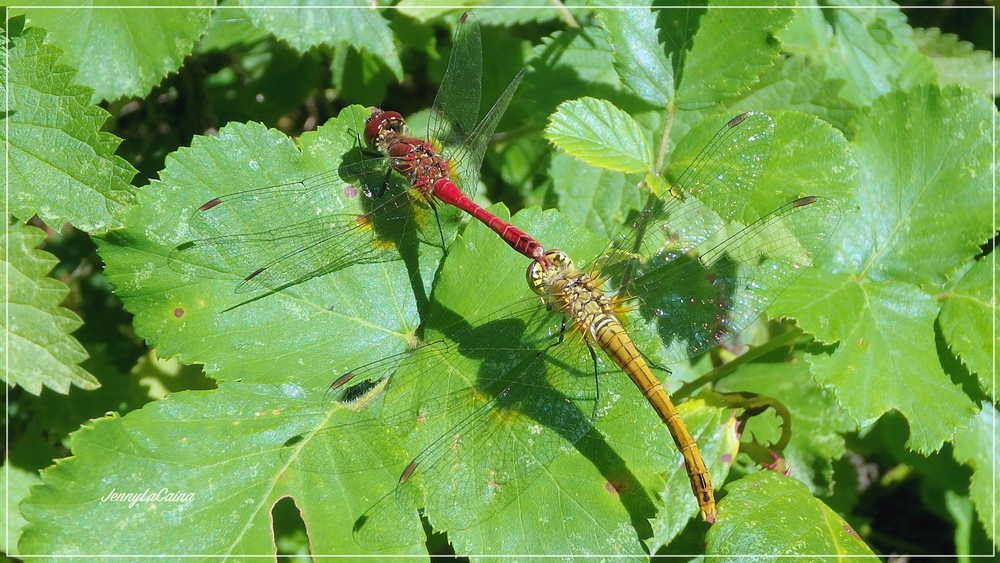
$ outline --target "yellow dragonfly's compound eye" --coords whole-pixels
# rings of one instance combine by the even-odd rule
[[[572,259],[563,251],[556,249],[551,249],[546,254],[553,266],[554,266],[561,270],[568,271],[572,270],[574,266]]]
[[[532,262],[529,266],[526,275],[527,281],[529,286],[536,294],[544,296],[549,293],[549,289],[557,278],[564,277],[569,273],[573,271],[573,260],[564,252],[557,249],[553,249],[546,252],[546,256],[551,264],[547,267],[536,261]]]
[[[546,273],[543,266],[538,261],[532,261],[529,266],[526,272],[526,276],[527,282],[532,291],[539,295],[544,295],[546,286],[545,279]]]

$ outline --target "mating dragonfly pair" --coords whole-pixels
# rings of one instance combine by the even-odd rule
[[[455,488],[455,483],[495,490],[518,473],[500,461],[489,478],[460,475],[464,468],[445,461],[454,436],[465,436],[468,444],[488,442],[506,421],[489,413],[535,403],[533,418],[554,428],[556,439],[573,444],[590,428],[587,415],[567,396],[540,389],[538,365],[565,365],[564,359],[586,347],[597,373],[596,345],[630,377],[670,431],[681,453],[702,518],[712,523],[717,515],[709,472],[692,437],[664,389],[619,319],[626,310],[633,311],[660,337],[659,361],[668,364],[683,361],[728,341],[752,323],[809,266],[841,219],[837,203],[826,198],[803,196],[753,220],[723,241],[716,237],[744,208],[767,164],[774,136],[774,122],[764,113],[746,112],[728,121],[666,193],[654,197],[602,251],[579,267],[561,250],[544,251],[542,245],[526,233],[486,211],[472,201],[485,148],[523,75],[519,73],[478,126],[481,73],[481,39],[475,19],[463,17],[456,33],[451,58],[432,110],[427,139],[412,136],[399,113],[372,109],[363,132],[367,146],[380,154],[298,182],[222,195],[200,206],[190,223],[203,234],[226,228],[225,221],[255,206],[286,205],[287,201],[320,199],[327,191],[355,189],[354,178],[379,209],[409,195],[379,193],[394,170],[428,203],[441,202],[464,210],[496,232],[509,246],[532,260],[527,273],[528,284],[545,304],[532,303],[443,331],[449,344],[442,356],[436,342],[369,364],[334,379],[329,393],[342,400],[385,380],[402,371],[418,369],[432,357],[456,370],[491,372],[480,383],[489,399],[418,455],[404,468],[398,487],[407,487],[414,473],[420,472],[429,495]],[[392,258],[390,254],[373,248],[374,210],[371,215],[326,215],[260,232],[222,235],[190,241],[177,247],[170,255],[171,265],[182,272],[225,271],[241,276],[236,292],[275,291],[349,265]],[[521,318],[528,318],[503,345],[482,345],[481,327]],[[596,384],[591,378],[590,388],[573,397],[596,396]],[[567,325],[583,338],[564,339]],[[586,386],[575,380],[568,388]]]

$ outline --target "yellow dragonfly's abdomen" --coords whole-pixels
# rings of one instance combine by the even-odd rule
[[[617,317],[612,299],[597,287],[598,283],[588,274],[576,271],[570,258],[560,250],[550,250],[546,254],[552,266],[546,267],[534,261],[528,269],[528,282],[532,289],[544,298],[549,306],[558,308],[571,319],[573,324],[584,336],[602,349],[632,380],[652,406],[668,429],[682,455],[702,517],[707,522],[714,522],[717,514],[709,473],[697,446],[663,387],[653,374]]]

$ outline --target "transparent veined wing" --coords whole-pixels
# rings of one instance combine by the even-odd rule
[[[332,206],[324,206],[323,189],[346,189],[354,191],[344,194],[348,199],[359,197],[357,189],[340,181],[338,173],[328,172],[303,181],[251,190],[217,198],[203,205],[190,220],[192,229],[202,235],[243,228],[245,232],[195,239],[178,245],[167,258],[171,268],[182,273],[202,277],[237,280],[236,293],[279,289],[356,264],[376,263],[399,259],[398,242],[416,227],[410,213],[410,202],[405,192],[369,201],[359,207],[359,212],[330,213]],[[290,224],[281,224],[296,218],[304,219]]]
[[[523,70],[518,73],[482,120],[478,122],[482,91],[482,46],[479,22],[473,14],[465,13],[457,28],[447,69],[431,110],[428,137],[441,144],[443,156],[449,161],[453,179],[464,193],[470,197],[475,195],[480,175],[480,170],[486,149],[524,74]]]
[[[774,122],[768,115],[760,112],[747,112],[730,120],[700,152],[667,192],[649,202],[631,222],[614,237],[604,253],[593,262],[592,270],[611,280],[614,286],[627,285],[632,270],[647,260],[664,262],[683,255],[699,245],[726,226],[744,206],[769,160],[774,136]]]
[[[665,259],[661,257],[635,263],[628,284],[618,288],[637,308],[640,315],[655,328],[667,350],[664,357],[667,363],[678,362],[707,351],[730,340],[756,320],[788,286],[813,264],[842,218],[839,204],[832,199],[809,196],[797,199],[761,217],[718,244],[705,243],[687,255]]]
[[[260,290],[275,290],[356,264],[381,262],[400,258],[395,248],[403,236],[416,227],[408,213],[410,202],[404,191],[370,200],[363,196],[369,190],[347,182],[342,178],[354,176],[373,182],[387,182],[384,159],[369,159],[348,167],[327,172],[296,182],[247,190],[214,198],[197,209],[189,220],[189,228],[202,237],[178,245],[167,257],[171,269],[194,276],[237,280],[236,293],[243,293]],[[351,200],[357,201],[352,213],[342,202]],[[229,231],[236,234],[210,235]],[[383,160],[380,169],[377,160]]]
[[[451,53],[445,73],[431,109],[428,131],[428,138],[437,141],[445,146],[460,146],[473,130],[478,122],[482,91],[482,45],[480,29],[478,21],[473,15],[466,13],[462,17],[457,27],[453,40]]]
[[[596,365],[580,338],[563,333],[562,314],[549,312],[532,298],[470,323],[462,320],[434,333],[431,341],[411,351],[373,362],[336,379],[332,404],[336,404],[356,386],[375,390],[373,382],[388,381],[383,397],[365,414],[390,428],[413,455],[392,497],[374,507],[359,529],[362,543],[386,549],[379,541],[391,541],[393,534],[385,534],[400,513],[424,508],[436,528],[466,530],[515,501],[530,485],[536,472],[590,431],[596,391],[595,369],[605,375],[606,365]],[[341,450],[340,430],[327,428],[302,438],[311,444],[294,439],[295,457],[290,466],[323,474],[336,466],[328,452]],[[436,318],[448,318],[447,311]]]

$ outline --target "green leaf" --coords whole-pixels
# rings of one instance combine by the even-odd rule
[[[856,107],[839,97],[839,92],[843,85],[843,80],[826,79],[826,68],[803,56],[781,57],[760,77],[760,81],[738,100],[728,106],[728,110],[734,113],[756,110],[791,110],[817,116],[842,131],[848,131],[848,127],[856,111]]]
[[[993,322],[997,315],[996,288],[994,282],[1000,275],[1000,268],[990,254],[975,263],[969,271],[965,273],[951,292],[941,311],[939,321],[942,332],[952,350],[959,356],[970,371],[978,375],[981,387],[991,398],[996,396],[993,377],[1000,369],[1000,363],[994,349],[996,345]]]
[[[76,364],[88,357],[82,346],[70,334],[82,324],[81,319],[71,311],[58,306],[70,291],[64,284],[46,276],[59,261],[49,254],[36,248],[46,237],[39,229],[15,223],[8,223],[3,246],[4,273],[0,274],[8,289],[4,344],[0,345],[0,356],[6,358],[2,379],[11,386],[18,385],[37,396],[45,386],[61,393],[67,393],[71,385],[86,389],[93,389],[99,386],[95,378]]]
[[[0,469],[5,474],[4,485],[4,497],[6,501],[6,506],[0,518],[2,522],[0,526],[5,532],[0,548],[4,553],[11,557],[16,557],[20,555],[17,546],[21,533],[26,521],[21,514],[19,504],[28,494],[30,487],[40,483],[39,477],[33,472],[25,471],[8,463]]]
[[[844,455],[845,449],[843,434],[853,429],[853,424],[837,403],[832,392],[810,383],[809,364],[800,360],[780,363],[753,363],[745,365],[720,381],[715,390],[732,392],[748,391],[776,399],[788,408],[793,420],[791,440],[784,452],[776,452],[784,458],[791,472],[790,476],[806,484],[814,496],[827,496],[833,485],[833,472],[832,461]],[[762,416],[752,418],[742,432],[745,441],[751,438],[762,444],[775,444],[780,437],[779,419],[773,416],[773,411],[767,411]]]
[[[330,4],[305,0],[299,3],[300,9],[268,8],[268,1],[254,0],[244,4],[246,10],[257,27],[266,30],[287,43],[301,53],[320,45],[335,46],[339,43],[346,43],[359,50],[365,50],[379,59],[391,70],[398,80],[403,80],[403,71],[392,33],[386,20],[367,3],[360,0],[353,0],[340,8],[317,9]]]
[[[640,178],[615,171],[610,171],[587,164],[558,151],[552,158],[548,175],[553,179],[553,190],[559,197],[559,209],[572,218],[577,224],[587,227],[590,231],[601,234],[610,239],[625,223],[629,213],[639,208],[642,203],[638,186]]]
[[[359,516],[368,503],[392,486],[394,476],[376,464],[319,482],[316,475],[286,474],[286,463],[278,453],[285,439],[303,431],[318,409],[299,386],[289,383],[272,385],[222,385],[217,391],[183,391],[122,417],[112,416],[98,420],[70,436],[73,457],[42,472],[43,485],[34,489],[21,508],[29,523],[20,544],[24,554],[60,553],[133,554],[192,553],[237,558],[243,553],[273,553],[270,512],[276,500],[307,487],[340,509],[336,518],[310,528],[314,540],[350,553],[358,549],[351,535],[352,513]],[[327,414],[332,424],[346,420],[341,429],[355,447],[345,463],[385,460],[390,442],[354,420],[355,411],[340,409]],[[228,524],[191,534],[191,516]],[[397,533],[423,536],[418,527],[400,522]],[[156,529],[158,533],[135,535],[136,528]],[[82,524],[68,528],[64,523],[77,522]]]
[[[875,281],[897,280],[920,285],[942,286],[955,272],[980,252],[979,245],[992,236],[992,120],[983,117],[994,114],[988,101],[974,93],[951,87],[941,90],[934,87],[920,87],[909,93],[897,92],[881,98],[858,114],[854,126],[857,133],[852,146],[852,154],[860,169],[858,200],[862,212],[848,218],[833,244],[843,249],[838,255],[838,262],[851,271]]]
[[[775,122],[773,147],[768,164],[759,180],[749,205],[756,213],[745,220],[753,219],[778,207],[788,201],[806,195],[825,196],[842,203],[843,207],[848,208],[853,194],[857,187],[857,166],[852,157],[849,145],[841,132],[827,123],[812,116],[791,112],[773,112],[772,116]]]
[[[670,60],[665,55],[662,47],[658,42],[655,27],[655,16],[645,8],[636,7],[627,9],[606,9],[598,12],[611,40],[615,55],[615,67],[624,83],[642,99],[657,107],[665,108],[673,97],[674,78]],[[610,7],[621,8],[621,4],[612,0],[596,2],[597,7]]]
[[[996,485],[998,476],[998,461],[995,433],[997,421],[997,412],[993,405],[985,404],[968,428],[960,430],[955,437],[955,448],[954,455],[957,460],[972,467],[974,471],[969,488],[969,494],[985,530],[995,544],[1000,543],[1000,538],[996,536],[995,517],[995,508],[1000,500]]]
[[[786,26],[793,14],[790,9],[777,7],[772,9],[733,9],[711,8],[701,16],[698,28],[691,40],[690,50],[683,59],[683,74],[679,75],[680,83],[676,88],[676,106],[681,109],[695,109],[712,107],[724,100],[747,90],[778,58],[780,45],[773,35]]]
[[[643,554],[634,542],[636,531],[623,532],[625,520],[638,527],[640,517],[653,518],[657,511],[649,499],[659,496],[666,501],[656,528],[664,542],[678,531],[669,522],[685,522],[697,512],[680,456],[666,430],[632,383],[615,366],[600,378],[600,416],[586,435],[574,446],[559,446],[560,453],[543,472],[527,473],[530,485],[501,484],[501,493],[517,486],[518,498],[494,514],[486,505],[488,519],[470,527],[471,519],[485,519],[484,513],[469,510],[486,502],[474,488],[469,494],[438,499],[432,493],[428,498],[427,516],[437,529],[447,529],[456,550],[462,553]],[[501,241],[478,223],[472,223],[450,252],[434,290],[436,299],[449,299],[447,310],[470,319],[498,305],[515,303],[528,297],[527,305],[538,307],[519,280],[520,270],[511,259],[524,261],[504,248]],[[528,210],[515,217],[515,223],[533,233],[546,247],[563,249],[586,265],[587,257],[596,255],[607,242],[582,230],[557,213]],[[721,423],[729,414],[723,410],[685,403],[682,414],[703,447],[713,476],[720,484],[725,478],[725,453],[732,455],[733,429]],[[535,430],[529,443],[504,436],[489,441],[482,458],[465,468],[476,482],[502,459],[518,460],[517,464],[527,466],[549,442],[547,435],[560,429],[528,423]],[[568,361],[564,369],[579,373],[583,381],[574,383],[591,389],[593,373],[588,353],[575,336],[558,348],[573,346],[572,359],[587,367],[572,368]],[[437,393],[427,399],[428,409],[442,402]],[[523,526],[524,513],[532,514],[532,526]],[[446,427],[424,432],[437,438]],[[541,393],[547,386],[541,383],[531,386]],[[493,541],[493,537],[505,537],[504,546]],[[464,435],[461,446],[471,447]],[[584,414],[589,416],[589,409],[581,405]],[[430,416],[422,424],[431,424]]]
[[[752,221],[795,198],[807,195],[820,195],[842,202],[849,200],[856,184],[856,166],[849,153],[849,148],[842,134],[828,124],[813,117],[791,112],[776,112],[772,115],[774,122],[774,141],[763,170],[759,175],[756,188],[747,199],[747,206],[737,218],[745,222]],[[663,176],[675,181],[688,169],[706,146],[726,123],[726,116],[712,115],[701,121],[679,138]]]
[[[840,0],[837,7],[820,10],[817,2],[809,2],[797,10],[795,19],[779,36],[787,52],[805,55],[826,66],[829,77],[845,80],[845,87],[839,92],[842,98],[857,106],[868,106],[878,97],[895,89],[908,89],[915,85],[935,81],[935,71],[928,59],[918,51],[911,38],[913,31],[896,5],[886,1],[874,3]]]
[[[568,0],[555,5],[547,0],[491,0],[473,11],[483,25],[506,27],[525,24],[555,22],[560,19],[564,27],[587,17],[591,11],[586,0]],[[421,4],[429,6],[441,5],[433,0],[402,0],[399,5],[416,7]],[[424,17],[423,10],[413,9],[407,13],[418,18]]]
[[[545,131],[545,137],[569,154],[595,166],[627,173],[640,173],[650,170],[653,166],[652,147],[646,133],[632,117],[608,101],[587,97],[563,103],[551,117]]]
[[[437,363],[394,374],[387,390],[354,409],[323,402],[322,393],[303,389],[301,381],[319,388],[319,377],[339,373],[326,364],[307,364],[283,353],[283,366],[303,366],[293,370],[276,368],[259,375],[257,366],[275,351],[275,344],[249,333],[241,337],[261,340],[261,345],[241,348],[243,375],[268,383],[223,383],[217,391],[179,393],[125,417],[104,419],[74,435],[71,445],[75,457],[44,472],[44,486],[26,503],[25,514],[32,524],[23,543],[28,554],[80,546],[93,553],[159,553],[181,544],[194,553],[266,553],[271,506],[282,496],[292,496],[302,512],[314,553],[421,553],[424,541],[417,512],[400,517],[394,488],[404,465],[485,400],[474,395],[456,411],[440,412],[475,384],[475,373],[450,374]],[[621,553],[646,558],[634,526],[652,532],[643,523],[658,512],[653,498],[661,496],[674,520],[682,523],[696,511],[680,458],[664,428],[633,384],[616,369],[600,382],[602,416],[580,442],[550,449],[560,430],[511,413],[500,413],[502,421],[483,448],[472,448],[482,434],[463,435],[456,447],[470,482],[489,481],[489,468],[548,458],[544,471],[528,471],[515,481],[501,481],[496,507],[486,504],[478,489],[427,490],[425,515],[436,528],[446,530],[458,553]],[[434,291],[435,306],[426,320],[429,340],[437,338],[436,327],[450,319],[475,319],[497,307],[519,302],[530,311],[544,311],[522,282],[524,261],[483,225],[475,221],[452,248]],[[726,411],[686,402],[681,411],[702,443],[714,477],[722,483],[735,438],[732,425],[723,428]],[[555,213],[531,211],[514,220],[547,242],[580,256],[596,255],[604,243]],[[194,493],[190,502],[141,502],[135,507],[106,498],[109,493],[157,492],[165,487],[175,493]],[[581,359],[586,366],[579,384],[593,390],[590,354],[577,338],[559,346],[561,359]],[[339,351],[347,341],[363,337],[357,329],[350,337],[313,334],[315,322],[300,317],[295,329]],[[192,539],[189,521],[179,515],[193,512],[230,523]],[[396,279],[367,276],[372,295],[389,292]],[[111,525],[124,520],[159,530],[138,540],[130,527]],[[65,520],[89,522],[87,528],[70,530],[55,524]],[[199,323],[191,322],[183,333],[195,341]],[[158,288],[154,277],[141,276],[154,296]],[[369,301],[368,317],[388,304]],[[260,131],[263,144],[273,143],[279,136]],[[378,407],[392,427],[374,419]],[[392,534],[368,535],[366,525]],[[532,513],[532,526],[524,526],[523,514]],[[302,140],[308,154],[316,139]],[[298,298],[299,309],[308,307],[308,300]],[[284,305],[267,296],[271,308]],[[168,191],[167,178],[156,192]],[[501,322],[517,321],[520,317],[502,317]],[[216,300],[203,290],[200,299]],[[130,296],[132,306],[146,304]],[[367,351],[376,360],[382,351]],[[275,333],[271,341],[289,336]],[[360,266],[348,270],[360,276]]]
[[[207,32],[195,46],[195,53],[206,53],[214,51],[223,51],[238,46],[248,46],[259,42],[269,37],[267,33],[254,27],[252,19],[241,6],[236,5],[236,0],[223,0],[213,14]]]
[[[90,104],[91,90],[70,84],[74,76],[74,69],[55,63],[62,53],[55,47],[43,44],[45,32],[35,27],[12,39],[7,60],[9,64],[9,110],[6,115],[6,125],[0,133],[9,151],[0,174],[5,173],[8,180],[10,212],[25,220],[36,214],[47,224],[60,225],[67,221],[87,232],[101,231],[121,224],[121,215],[135,200],[134,189],[129,183],[136,170],[114,153],[121,139],[101,130],[108,116],[106,111]]]
[[[729,494],[720,503],[720,516],[718,521],[709,531],[707,537],[707,552],[722,556],[719,561],[741,561],[748,555],[777,557],[809,554],[841,558],[848,556],[870,558],[876,556],[846,521],[811,494],[803,484],[770,471],[765,471],[742,478],[728,486]]]
[[[929,87],[885,96],[859,113],[853,127],[858,132],[851,147],[859,168],[857,199],[859,210],[849,214],[829,244],[832,257],[827,266],[834,274],[807,270],[800,282],[782,296],[788,310],[821,341],[841,343],[832,356],[813,360],[817,381],[833,388],[840,403],[859,427],[866,427],[891,408],[899,410],[910,422],[910,447],[923,454],[935,450],[973,417],[974,405],[942,369],[936,351],[934,323],[941,304],[927,292],[940,287],[979,252],[979,244],[992,234],[989,176],[992,165],[989,125],[981,116],[995,113],[979,96],[952,87],[942,91]]]
[[[211,14],[207,7],[214,3],[200,0],[191,7],[191,2],[160,2],[153,11],[140,1],[126,7],[114,2],[93,2],[84,7],[69,8],[58,2],[51,2],[59,8],[29,8],[24,10],[32,24],[49,30],[48,41],[66,54],[59,61],[78,69],[75,82],[93,89],[90,100],[94,103],[103,100],[111,101],[128,96],[143,97],[168,74],[177,71],[186,56],[191,54],[195,42],[207,29]]]
[[[818,331],[817,338],[827,342],[841,341],[840,345],[830,358],[818,357],[810,360],[818,383],[833,387],[840,403],[858,425],[864,428],[890,409],[899,410],[909,421],[911,432],[908,446],[922,454],[937,450],[944,441],[952,439],[957,429],[966,425],[974,412],[974,405],[941,368],[935,349],[933,324],[939,307],[933,298],[914,287],[900,282],[860,283],[851,277],[826,275],[822,281],[808,272],[802,277],[815,278],[802,285],[812,286],[814,295],[824,296],[814,301],[813,310],[826,319],[830,329]],[[811,316],[812,311],[803,303],[801,316]],[[816,318],[812,318],[813,326],[822,326]],[[827,282],[828,291],[824,293],[819,290]]]
[[[963,41],[953,34],[943,34],[936,28],[929,29],[914,29],[912,40],[921,53],[928,57],[936,70],[939,86],[954,85],[978,89],[983,95],[992,96],[993,90],[993,80],[996,61],[988,51],[975,50],[973,44]]]
[[[334,176],[344,157],[358,150],[353,132],[363,130],[367,110],[354,105],[316,131],[301,135],[298,148],[285,134],[254,124],[231,124],[219,131],[219,137],[196,137],[191,147],[170,155],[160,180],[140,192],[139,205],[126,217],[129,228],[98,238],[99,252],[107,264],[106,275],[127,308],[135,314],[135,330],[165,357],[180,355],[184,362],[205,362],[209,373],[220,380],[270,381],[274,373],[285,373],[290,365],[300,366],[296,381],[327,385],[331,375],[402,350],[411,339],[420,306],[413,295],[427,295],[440,251],[419,249],[425,241],[440,247],[440,234],[431,212],[404,197],[369,201],[357,188]],[[308,221],[352,225],[358,215],[377,205],[375,226],[353,229],[327,242],[337,265],[312,258],[307,266],[338,270],[272,294],[237,293],[237,286],[248,273],[296,249],[295,240],[267,242],[271,235],[321,231],[299,228]],[[312,178],[324,173],[332,180],[312,192],[237,201],[210,222],[193,226],[188,222],[199,205],[221,195]],[[205,250],[225,249],[226,253],[185,261],[183,253],[172,267],[168,255],[183,242],[262,232],[244,245],[203,246]],[[454,229],[455,214],[441,210],[443,224]],[[227,252],[251,248],[253,253],[237,258]],[[254,363],[246,363],[249,350],[262,353]],[[337,346],[316,346],[323,341],[343,343]]]

